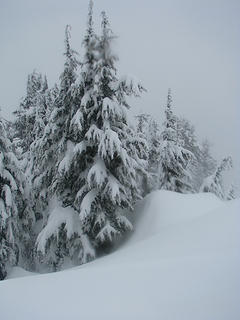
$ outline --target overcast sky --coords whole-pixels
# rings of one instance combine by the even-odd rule
[[[142,98],[132,102],[133,113],[146,112],[153,114],[162,123],[162,112],[168,88],[172,88],[174,103],[174,109],[177,115],[186,116],[195,126],[200,138],[208,138],[213,144],[214,155],[219,159],[226,155],[232,155],[235,163],[235,182],[240,179],[240,152],[239,148],[240,134],[240,96],[239,92],[240,74],[240,0],[120,0],[97,0],[94,7],[95,25],[99,29],[101,11],[105,10],[109,17],[113,31],[118,37],[114,48],[120,59],[118,69],[120,74],[133,74],[141,81],[148,91]],[[47,75],[50,85],[57,81],[63,68],[64,30],[66,24],[72,25],[72,46],[81,54],[82,49],[81,44],[85,30],[88,0],[35,0],[0,0],[0,37],[1,41],[0,60],[0,104],[4,118],[11,118],[11,112],[17,108],[21,97],[25,95],[27,75],[35,69]]]

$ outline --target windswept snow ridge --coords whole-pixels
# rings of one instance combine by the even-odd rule
[[[210,194],[183,195],[165,191],[156,191],[150,195],[138,205],[135,214],[139,219],[133,223],[137,229],[128,240],[114,253],[85,265],[61,272],[3,281],[0,286],[0,301],[1,319],[8,320],[20,319],[29,320],[53,320],[78,319],[93,320],[97,319],[132,320],[232,320],[240,320],[240,307],[239,303],[240,293],[240,243],[239,239],[240,219],[240,200],[235,200],[223,202]],[[14,300],[14,308],[10,307]]]

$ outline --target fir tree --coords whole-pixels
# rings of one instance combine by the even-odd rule
[[[18,110],[17,109],[14,113],[16,117],[15,126],[16,130],[16,134],[19,139],[19,145],[22,149],[22,153],[29,152],[31,144],[35,141],[35,139],[43,134],[43,131],[47,121],[48,111],[47,109],[52,107],[47,104],[47,97],[49,94],[48,86],[46,77],[43,78],[42,75],[35,71],[28,76],[27,87],[27,95],[22,101]]]
[[[214,174],[215,171],[217,166],[217,162],[216,161],[211,154],[211,149],[210,151],[211,146],[208,140],[206,138],[201,145],[200,148],[200,155],[198,163],[199,164],[198,177],[198,185],[202,186],[204,179],[213,174]]]
[[[150,114],[149,114],[144,113],[140,114],[136,116],[137,122],[137,132],[146,136],[146,137],[148,136],[148,132],[150,119],[151,118]]]
[[[144,167],[142,158],[144,151],[141,140],[138,140],[133,128],[129,124],[127,116],[127,96],[133,95],[138,96],[143,89],[141,85],[134,83],[133,79],[122,78],[118,80],[115,65],[116,57],[111,50],[111,43],[114,38],[105,13],[102,13],[102,34],[100,38],[86,42],[86,52],[93,50],[98,54],[93,56],[94,60],[89,59],[89,55],[85,55],[85,64],[82,71],[88,70],[86,76],[82,76],[82,86],[84,93],[81,103],[82,127],[82,141],[74,147],[72,160],[70,168],[74,179],[71,188],[71,193],[74,197],[74,207],[79,213],[85,231],[90,237],[97,247],[112,242],[114,237],[131,228],[131,224],[126,217],[120,214],[119,208],[133,208],[134,201],[140,196],[137,181],[137,174]]]
[[[54,108],[51,115],[49,123],[46,127],[42,138],[37,142],[36,147],[38,162],[35,169],[34,187],[36,202],[36,207],[40,212],[44,212],[43,219],[44,227],[38,236],[36,243],[36,247],[39,260],[54,270],[58,270],[69,258],[73,263],[80,264],[94,257],[94,252],[88,240],[87,236],[83,234],[79,218],[76,212],[67,208],[62,210],[61,206],[65,207],[72,205],[71,196],[72,186],[74,183],[75,175],[81,175],[81,169],[74,172],[70,171],[72,167],[71,162],[73,155],[73,149],[80,141],[81,137],[80,128],[80,122],[75,121],[78,116],[81,118],[78,104],[82,96],[82,89],[78,87],[79,90],[74,90],[77,77],[77,68],[79,64],[75,51],[71,49],[70,42],[70,27],[67,26],[65,32],[65,54],[66,60],[64,66],[64,70],[60,77],[60,90],[54,104]],[[60,209],[57,211],[48,206],[56,196],[58,199]],[[74,232],[69,231],[69,225],[74,226]]]
[[[148,151],[148,170],[152,177],[151,181],[152,179],[151,185],[149,191],[156,189],[157,189],[157,184],[159,167],[160,151],[160,140],[161,142],[160,135],[160,129],[158,123],[152,118],[151,117],[149,124],[149,139],[148,146],[149,144]]]
[[[226,199],[226,195],[224,187],[223,174],[226,170],[228,170],[233,167],[232,166],[232,161],[231,157],[226,157],[228,158],[224,158],[218,166],[213,174],[205,179],[201,187],[201,192],[209,192],[213,193],[218,197],[223,200]]]
[[[67,207],[63,208],[60,202],[53,201],[47,223],[38,236],[36,242],[36,248],[38,259],[42,264],[39,268],[41,270],[43,265],[47,270],[58,271],[67,263],[69,265],[73,265],[85,263],[92,259],[95,255],[94,249],[89,241],[87,236],[83,234],[82,227],[77,212],[72,209],[73,208]]]
[[[0,281],[6,277],[9,268],[17,264],[22,258],[24,247],[24,243],[29,239],[25,232],[28,225],[29,221],[25,220],[26,217],[24,211],[23,190],[21,180],[21,174],[18,169],[18,162],[12,151],[12,145],[6,134],[5,125],[0,117]]]
[[[191,173],[189,169],[189,166],[193,156],[191,152],[184,148],[182,140],[180,140],[178,136],[177,123],[177,119],[172,110],[172,98],[170,88],[168,94],[166,107],[165,112],[165,118],[164,127],[163,131],[161,135],[160,152],[159,167],[159,188],[183,193],[192,191],[192,180]]]
[[[227,194],[226,200],[231,200],[236,199],[235,189],[233,184],[232,184]]]
[[[202,182],[201,173],[202,175],[202,165],[201,163],[203,159],[202,151],[201,147],[198,142],[196,135],[194,126],[186,119],[184,118],[177,118],[177,137],[178,143],[182,144],[182,145],[186,150],[190,151],[193,155],[188,167],[192,177],[192,183],[193,191],[198,192]]]
[[[145,140],[147,155],[147,166],[148,176],[144,175],[142,183],[144,191],[143,194],[145,195],[155,189],[157,189],[158,179],[159,160],[160,154],[159,156],[160,144],[160,131],[158,123],[148,114],[141,114],[137,116],[137,131],[142,139]]]
[[[45,128],[43,136],[35,141],[33,151],[32,153],[34,157],[33,179],[33,185],[36,202],[36,212],[42,212],[47,207],[49,200],[54,193],[57,174],[57,167],[64,157],[65,154],[69,151],[69,147],[71,144],[69,127],[74,107],[72,91],[72,86],[76,79],[76,70],[79,63],[76,57],[76,52],[70,48],[70,26],[66,26],[65,35],[65,54],[66,59],[63,72],[60,76],[60,86],[59,90],[55,90],[55,95],[53,107],[49,120]]]

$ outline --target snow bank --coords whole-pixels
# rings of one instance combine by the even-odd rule
[[[16,267],[12,268],[11,272],[8,276],[7,279],[12,279],[22,277],[26,277],[30,276],[37,275],[37,273],[30,272],[25,270],[20,267]]]
[[[140,203],[136,210],[139,217],[135,223],[136,231],[132,236],[117,252],[82,266],[61,272],[3,281],[0,284],[0,302],[1,318],[5,320],[23,319],[28,320],[55,320],[75,319],[154,320],[240,320],[240,306],[239,302],[240,294],[240,243],[239,239],[240,219],[240,200],[222,202],[212,195],[208,194],[190,195],[182,195],[169,192],[158,191],[153,193]]]
[[[183,194],[166,191],[155,191],[149,195],[142,201],[138,205],[132,217],[135,218],[135,232],[131,238],[131,242],[138,241],[152,236],[156,233],[162,232],[162,228],[182,223],[191,221],[197,218],[197,217],[205,215],[217,208],[222,206],[223,202],[218,199],[215,195],[207,193],[195,194]]]

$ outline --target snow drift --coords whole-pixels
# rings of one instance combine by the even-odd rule
[[[0,309],[1,319],[6,320],[22,319],[27,320],[38,320],[108,319],[121,320],[125,319],[184,320],[240,320],[240,250],[239,232],[240,224],[240,200],[235,200],[223,202],[210,194],[183,195],[165,191],[157,191],[150,195],[137,206],[135,214],[135,231],[129,239],[123,243],[115,253],[76,268],[56,273],[24,277],[28,274],[18,269],[13,270],[12,275],[15,279],[0,282]],[[19,274],[20,278],[15,278]]]

